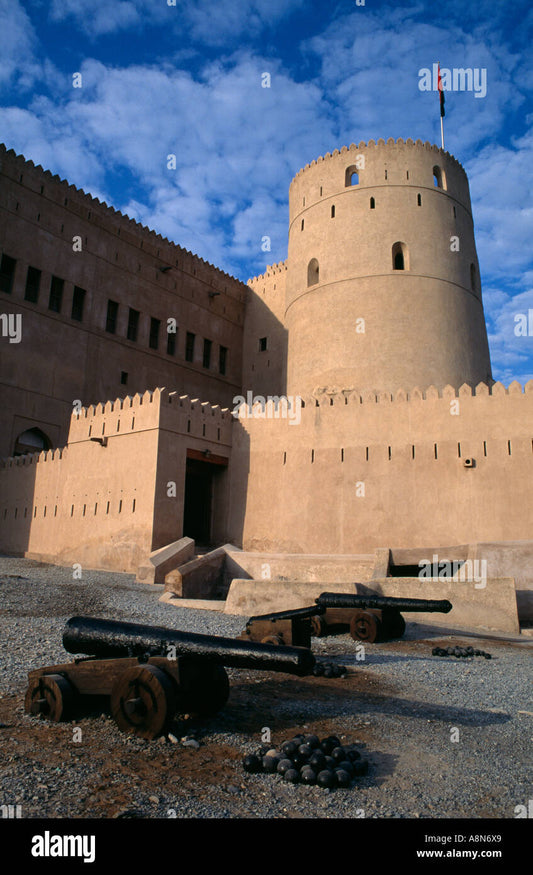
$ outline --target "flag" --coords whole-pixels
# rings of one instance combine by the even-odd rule
[[[440,96],[440,114],[441,118],[445,116],[445,99],[440,72],[440,63],[438,66],[438,89]]]

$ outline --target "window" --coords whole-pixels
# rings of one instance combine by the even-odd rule
[[[477,290],[476,275],[476,269],[474,264],[472,263],[470,266],[470,280],[472,292]]]
[[[264,337],[259,339],[259,350],[260,352],[267,351],[268,345],[268,341],[267,337]]]
[[[25,292],[25,300],[26,300],[32,303],[37,303],[39,294],[41,277],[41,271],[35,268],[30,266],[27,273]]]
[[[85,290],[76,286],[74,288],[72,306],[71,319],[82,322],[83,318],[84,303],[86,294]]]
[[[149,347],[152,349],[158,349],[159,343],[160,320],[156,319],[152,317],[150,323]]]
[[[64,280],[55,276],[52,276],[50,288],[49,304],[48,307],[51,311],[58,313],[61,311],[62,300],[64,284]]]
[[[305,230],[304,229],[304,219],[302,219],[301,222],[301,231]]]
[[[121,371],[120,383],[123,385],[126,385],[128,381],[128,372]]]
[[[12,291],[16,260],[6,255],[3,255],[0,264],[0,291],[9,295]]]
[[[194,358],[195,334],[187,332],[186,337],[186,341],[185,358],[187,362],[193,362]]]
[[[331,218],[335,218],[335,205],[332,205],[331,208]]]
[[[313,257],[308,265],[308,280],[307,285],[310,286],[319,283],[319,265],[317,259]]]
[[[438,166],[434,166],[433,168],[434,186],[441,189],[446,190],[446,183],[445,174],[443,170]]]
[[[375,201],[374,197],[371,197],[370,200],[370,209],[375,209]]]
[[[210,341],[212,340],[204,339],[203,358],[203,368],[210,368],[212,342]]]
[[[52,447],[52,443],[45,433],[39,428],[35,427],[20,433],[16,440],[13,455],[16,456],[48,450]]]
[[[345,186],[348,187],[360,184],[359,183],[359,176],[357,168],[355,165],[347,167],[345,174]]]
[[[417,196],[417,205],[420,206],[421,206],[422,202],[421,195],[420,192]]]
[[[397,242],[392,246],[392,254],[393,270],[409,270],[409,255],[408,248],[405,243]]]
[[[107,315],[106,320],[106,331],[113,334],[116,333],[117,318],[118,314],[118,310],[119,306],[117,302],[108,299]]]
[[[176,351],[176,332],[167,332],[167,354],[174,356]]]
[[[227,358],[228,350],[225,346],[220,346],[219,351],[219,372],[222,376],[226,374],[227,366]]]
[[[127,331],[127,339],[134,342],[137,341],[138,335],[138,331],[140,312],[132,308],[129,308],[128,322]]]

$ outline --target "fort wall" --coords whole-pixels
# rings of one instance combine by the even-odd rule
[[[379,547],[421,548],[477,542],[529,539],[533,502],[529,485],[533,470],[533,380],[526,387],[478,384],[474,393],[467,384],[456,390],[449,385],[440,392],[434,387],[392,394],[347,392],[305,397],[299,425],[288,417],[261,418],[261,405],[255,406],[252,418],[241,418],[234,432],[233,466],[250,471],[242,543],[245,550],[305,553],[367,553]],[[267,498],[269,483],[275,491],[275,513]],[[239,544],[237,525],[229,533],[229,540]],[[232,512],[238,517],[236,502],[232,502]]]
[[[80,409],[72,415],[68,447],[37,454],[0,460],[0,549],[64,564],[78,563],[87,567],[134,571],[150,552],[182,535],[186,460],[190,450],[229,458],[232,418],[228,410],[162,389]],[[172,491],[167,488],[170,480],[176,485]]]

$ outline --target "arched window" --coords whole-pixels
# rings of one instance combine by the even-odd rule
[[[346,169],[345,178],[345,186],[347,187],[354,186],[359,184],[359,176],[357,167],[355,165],[351,165]]]
[[[375,201],[374,197],[371,197],[370,200],[370,209],[375,209]]]
[[[441,189],[446,190],[446,180],[444,171],[437,165],[433,167],[434,186]]]
[[[420,206],[421,206],[422,202],[421,195],[420,192],[417,196],[417,205]]]
[[[31,429],[27,430],[20,434],[16,440],[13,455],[16,456],[32,453],[37,453],[42,451],[51,449],[52,443],[45,433],[40,429],[36,427]]]
[[[307,278],[307,282],[308,286],[310,286],[319,283],[319,265],[317,259],[313,257],[308,265]]]
[[[335,205],[332,205],[331,208],[331,218],[335,218]]]
[[[409,270],[409,253],[407,245],[402,242],[396,242],[392,248],[392,265],[394,270]]]

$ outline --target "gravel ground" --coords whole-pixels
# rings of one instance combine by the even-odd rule
[[[178,629],[235,637],[244,628],[245,618],[172,607],[158,601],[162,588],[136,584],[132,575],[83,570],[82,580],[73,580],[72,570],[28,560],[0,557],[0,629],[2,641],[0,668],[0,770],[2,781],[0,805],[19,805],[22,818],[136,817],[151,818],[516,818],[516,809],[533,799],[530,759],[533,712],[531,698],[531,639],[513,642],[442,634],[409,621],[404,639],[386,644],[367,645],[363,654],[348,635],[313,640],[314,654],[348,666],[344,679],[298,678],[283,674],[230,670],[231,692],[227,706],[215,717],[203,721],[175,720],[171,737],[148,742],[122,734],[109,716],[100,712],[66,723],[54,724],[23,713],[28,670],[72,660],[61,645],[64,621],[77,614],[164,625]],[[259,747],[266,729],[274,746],[297,733],[335,734],[348,743],[356,742],[370,763],[369,773],[347,790],[330,791],[285,783],[279,777],[245,774],[241,758]],[[471,645],[492,654],[492,660],[432,657],[434,645]],[[200,746],[184,745],[183,738],[195,738]]]

